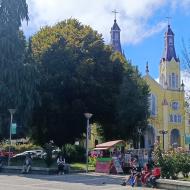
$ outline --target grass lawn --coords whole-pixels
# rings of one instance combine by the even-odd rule
[[[71,169],[78,170],[86,170],[86,164],[84,163],[71,163]],[[91,165],[88,165],[88,170],[93,171],[95,170],[95,167]]]
[[[177,180],[184,181],[189,181],[190,183],[190,176],[187,178],[180,178]]]

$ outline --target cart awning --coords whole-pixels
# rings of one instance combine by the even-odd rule
[[[100,148],[102,147],[97,148],[99,147],[92,149],[94,150],[108,150],[110,148],[108,147],[104,147]]]
[[[113,141],[109,141],[101,144],[95,145],[97,146],[93,149],[96,150],[107,150],[112,148],[118,145],[121,146],[125,146],[125,141],[121,140],[117,140]]]

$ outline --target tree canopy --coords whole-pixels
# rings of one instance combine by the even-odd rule
[[[39,32],[32,37],[31,42],[32,56],[37,63],[40,75],[39,93],[41,98],[41,104],[36,105],[33,116],[33,121],[32,125],[33,137],[37,142],[42,144],[53,139],[55,143],[60,146],[65,143],[72,142],[81,137],[86,130],[86,120],[83,114],[87,112],[93,113],[92,122],[96,122],[102,125],[103,129],[103,134],[106,139],[112,139],[120,137],[124,139],[133,137],[126,132],[121,136],[120,130],[127,131],[130,127],[134,128],[129,134],[134,134],[135,127],[141,120],[143,124],[147,117],[147,105],[144,105],[140,100],[147,100],[148,94],[147,86],[142,80],[138,72],[118,53],[113,53],[111,47],[105,45],[101,35],[96,32],[89,26],[85,26],[75,19],[69,19],[56,24],[55,26],[42,28]],[[135,115],[128,113],[128,118],[130,118],[130,123],[124,118],[132,105],[135,102],[136,110]],[[139,98],[137,102],[132,97]],[[148,102],[144,101],[145,104]]]
[[[16,114],[15,113],[17,123],[21,126],[26,124],[28,116],[30,115],[28,111],[32,109],[33,102],[34,100],[35,86],[33,83],[33,76],[34,70],[33,65],[29,66],[26,62],[25,56],[26,50],[26,41],[24,36],[20,28],[22,20],[28,20],[28,8],[25,0],[0,0],[0,50],[1,54],[0,59],[0,120],[1,136],[2,138],[9,134],[7,125],[9,124],[10,119],[10,114],[8,113],[8,109],[13,108],[17,109]]]

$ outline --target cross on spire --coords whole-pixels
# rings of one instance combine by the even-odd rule
[[[115,14],[115,19],[116,21],[116,17],[119,12],[115,11],[117,10],[115,9],[111,12]]]
[[[170,25],[170,20],[171,22],[172,17],[169,16],[167,17],[166,18],[168,22],[168,25]]]

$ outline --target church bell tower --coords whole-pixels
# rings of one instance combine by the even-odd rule
[[[116,14],[118,13],[115,9],[113,12],[115,15],[114,23],[112,27],[110,32],[111,36],[111,44],[114,50],[120,52],[122,55],[122,52],[120,40],[120,31],[121,31],[117,23],[116,18]]]
[[[177,58],[175,50],[174,38],[174,34],[169,24],[168,25],[166,33],[165,31],[164,44],[164,50],[163,55],[160,62],[160,71],[159,82],[161,86],[165,89],[172,90],[179,90],[180,88],[180,63],[179,58]]]

